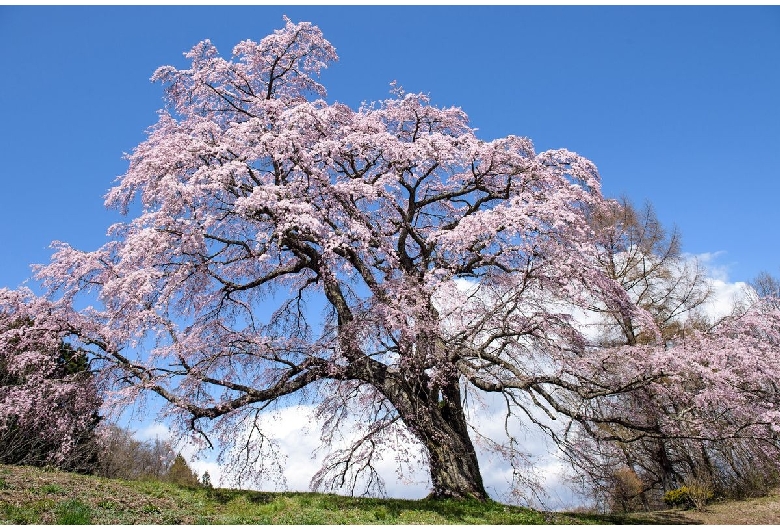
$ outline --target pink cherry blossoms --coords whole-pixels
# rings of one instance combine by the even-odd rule
[[[82,354],[68,347],[62,340],[69,332],[68,325],[60,319],[54,306],[45,300],[36,297],[26,289],[15,291],[0,288],[0,462],[21,465],[55,465],[73,470],[89,471],[94,463],[94,445],[92,441],[92,432],[98,421],[97,413],[100,403],[95,382],[87,369],[86,360]]]

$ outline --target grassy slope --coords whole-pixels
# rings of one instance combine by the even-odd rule
[[[48,472],[32,467],[0,466],[0,522],[16,524],[26,523],[49,524],[350,524],[446,524],[450,523],[497,524],[515,524],[561,522],[578,522],[565,516],[544,514],[524,509],[504,506],[496,503],[415,501],[366,499],[309,493],[267,493],[222,489],[189,488],[156,481],[126,481],[83,476],[60,472]]]
[[[190,488],[154,481],[129,481],[105,479],[26,467],[0,466],[0,523],[21,524],[267,524],[530,524],[690,523],[701,522],[693,512],[665,512],[652,515],[622,516],[605,516],[545,513],[493,503],[438,501],[381,500],[308,493],[265,493],[239,490]],[[777,506],[768,506],[768,514],[778,513]],[[734,514],[735,509],[726,509],[723,513]],[[709,524],[718,524],[717,520],[708,520]]]

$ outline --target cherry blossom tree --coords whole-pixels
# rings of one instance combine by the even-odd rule
[[[776,328],[778,315],[771,310],[777,299],[771,289],[757,290],[735,306],[732,314],[720,320],[707,316],[704,306],[712,297],[712,289],[705,272],[695,258],[682,255],[679,231],[666,232],[649,205],[638,211],[626,198],[594,213],[591,223],[598,235],[600,249],[597,262],[607,275],[621,284],[634,302],[651,316],[656,326],[649,327],[606,303],[593,308],[602,318],[596,326],[596,346],[609,353],[611,347],[620,346],[626,359],[638,355],[647,357],[670,375],[616,397],[632,418],[642,418],[650,433],[615,436],[615,426],[594,427],[599,435],[587,434],[588,442],[572,448],[572,461],[586,476],[592,490],[607,497],[607,504],[651,508],[664,507],[663,494],[692,480],[705,481],[721,495],[737,496],[773,485],[777,472],[778,438],[770,429],[749,423],[762,416],[754,408],[747,418],[736,414],[721,415],[717,420],[708,408],[690,405],[702,393],[725,390],[724,380],[693,375],[714,351],[728,345],[735,350],[729,356],[731,376],[742,379],[743,386],[735,390],[747,402],[734,408],[744,413],[750,400],[759,398],[745,391],[751,384],[767,393],[763,400],[770,409],[777,404],[777,394],[770,374],[777,355]],[[671,429],[667,422],[685,411],[688,427],[681,430]],[[719,426],[707,435],[703,435],[697,423]],[[679,357],[675,368],[663,359],[667,353]],[[627,353],[628,348],[640,345],[650,346],[655,353],[642,349]],[[757,371],[752,356],[759,356],[761,368]],[[754,342],[757,331],[768,340]],[[625,488],[627,481],[641,487]],[[679,377],[686,383],[681,388]]]
[[[650,204],[639,210],[625,197],[595,212],[590,221],[600,242],[597,263],[607,276],[621,284],[636,305],[646,310],[653,320],[654,326],[648,327],[615,307],[605,304],[592,308],[599,317],[595,326],[596,344],[601,347],[644,344],[670,344],[688,329],[698,326],[703,330],[707,325],[700,309],[711,297],[712,290],[705,271],[694,258],[684,256],[681,251],[681,236],[677,230],[667,231],[658,219]],[[702,453],[702,448],[689,440],[665,439],[659,436],[641,438],[631,443],[612,441],[588,448],[586,458],[575,451],[574,464],[586,474],[590,497],[604,498],[607,506],[619,506],[623,509],[634,509],[641,505],[648,509],[653,503],[663,505],[663,492],[674,488],[684,475],[682,467]],[[624,397],[634,401],[634,407],[646,406],[643,417],[660,414],[662,409],[649,394],[649,387]]]
[[[565,149],[536,153],[529,139],[513,136],[488,141],[478,138],[462,109],[434,107],[427,96],[394,88],[391,98],[356,109],[327,101],[318,75],[337,55],[315,25],[286,21],[285,27],[257,42],[243,41],[227,60],[206,40],[187,53],[189,68],[161,67],[152,78],[164,84],[167,104],[146,138],[129,156],[129,169],[107,195],[106,204],[134,217],[110,228],[111,242],[88,253],[58,242],[52,262],[37,271],[50,296],[65,313],[84,295],[95,296],[97,304],[70,315],[82,347],[89,347],[120,398],[130,401],[149,391],[163,397],[174,425],[210,445],[215,436],[242,446],[234,455],[255,471],[267,464],[256,456],[273,447],[257,419],[262,411],[295,398],[316,400],[325,442],[334,441],[345,418],[358,417],[358,431],[347,449],[335,448],[312,483],[321,487],[381,486],[374,464],[388,444],[416,444],[431,474],[432,496],[486,498],[473,439],[488,442],[514,465],[523,458],[518,439],[492,443],[471,427],[465,400],[482,395],[501,395],[509,417],[536,424],[557,437],[544,418],[567,418],[584,426],[615,425],[633,436],[654,431],[628,411],[609,408],[609,398],[692,369],[665,350],[644,346],[627,351],[590,348],[572,313],[605,303],[652,329],[655,324],[597,264],[599,248],[589,218],[605,204],[593,163]],[[701,362],[726,366],[726,359],[709,360],[702,352]]]
[[[589,491],[597,498],[603,497],[607,506],[658,508],[664,506],[663,493],[692,481],[705,481],[721,495],[732,496],[756,493],[776,482],[779,441],[771,429],[764,430],[754,425],[735,436],[727,434],[727,430],[749,425],[750,419],[726,414],[716,419],[708,409],[690,406],[690,400],[708,385],[723,391],[723,380],[705,382],[705,378],[696,376],[680,389],[677,379],[663,378],[658,381],[670,387],[658,394],[658,384],[644,386],[619,396],[634,418],[645,417],[646,427],[655,433],[638,436],[614,436],[614,426],[602,427],[599,436],[585,435],[586,443],[574,447],[571,460],[584,474]],[[598,321],[596,342],[600,347],[648,345],[657,349],[667,349],[691,365],[684,374],[691,375],[714,348],[723,348],[725,331],[737,341],[729,343],[732,348],[747,347],[755,334],[741,322],[749,314],[760,320],[753,320],[749,327],[762,330],[767,338],[773,336],[777,316],[770,310],[777,300],[771,288],[746,292],[741,302],[736,302],[731,315],[718,319],[706,315],[705,306],[713,297],[710,281],[696,259],[682,254],[679,231],[666,232],[650,206],[638,211],[626,198],[594,213],[591,223],[597,232],[601,248],[597,262],[608,276],[621,284],[634,302],[652,316],[657,327],[646,329],[607,304],[593,309],[604,318]],[[717,432],[704,436],[696,429],[673,431],[663,424],[683,410],[690,418],[699,415],[698,422],[718,425]],[[763,344],[753,344],[753,353],[770,367],[775,357],[776,341],[769,340]],[[770,403],[778,404],[771,376],[752,383],[765,390]],[[732,369],[740,369],[746,382],[753,369],[744,369],[748,359],[735,353],[731,355]],[[655,353],[651,358],[660,363],[663,357]],[[750,393],[737,389],[742,398]],[[770,284],[762,275],[763,285]],[[734,410],[745,410],[741,404]],[[640,350],[635,354],[648,355]]]
[[[776,300],[760,299],[739,308],[707,329],[688,328],[664,346],[638,345],[603,350],[598,366],[607,381],[613,377],[611,363],[621,363],[621,377],[636,382],[638,373],[653,382],[627,390],[616,400],[590,401],[588,406],[599,406],[599,414],[632,418],[630,424],[603,424],[592,421],[582,422],[565,447],[572,452],[572,460],[587,470],[630,465],[653,488],[669,489],[681,486],[689,479],[706,481],[721,493],[753,494],[762,487],[762,483],[777,473],[777,459],[780,455],[780,391],[777,368],[780,357],[780,315]]]
[[[69,329],[58,319],[49,302],[35,296],[27,289],[16,291],[0,288],[0,462],[8,464],[41,466],[50,465],[73,471],[90,472],[96,465],[98,448],[95,430],[99,420],[98,413],[101,401],[84,352],[75,349],[64,341]]]

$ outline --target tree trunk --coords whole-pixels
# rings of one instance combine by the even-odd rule
[[[668,453],[666,445],[667,441],[663,439],[656,441],[657,446],[656,451],[656,458],[659,468],[661,484],[664,492],[669,491],[675,488],[675,482],[676,474]]]
[[[431,479],[433,486],[431,497],[438,498],[473,498],[481,500],[487,499],[475,450],[468,433],[465,417],[460,401],[455,408],[446,401],[441,401],[439,408],[441,416],[433,415],[434,430],[423,439],[429,455]]]
[[[461,399],[459,384],[455,382],[440,390],[428,390],[426,385],[420,385],[424,390],[413,391],[408,388],[403,393],[403,398],[394,404],[406,424],[424,445],[428,453],[432,488],[429,498],[449,498],[487,500],[488,496],[484,487],[475,450],[470,438]]]

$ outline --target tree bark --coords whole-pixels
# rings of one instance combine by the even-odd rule
[[[455,389],[457,396],[445,396],[438,404],[440,415],[433,415],[434,432],[424,440],[429,454],[431,476],[433,487],[431,496],[437,498],[472,498],[483,500],[488,498],[482,479],[475,449],[469,436],[459,390],[456,384]],[[451,401],[454,397],[458,401]]]
[[[407,387],[402,393],[402,399],[391,399],[406,424],[417,436],[428,452],[432,491],[428,498],[449,498],[487,500],[488,496],[484,487],[475,450],[469,435],[461,398],[459,383],[455,381],[444,388],[429,390],[426,385],[419,385],[417,392]]]

